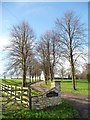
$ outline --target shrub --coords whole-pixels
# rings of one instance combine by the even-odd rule
[[[90,72],[89,74],[88,72],[87,77],[88,82],[90,82]]]

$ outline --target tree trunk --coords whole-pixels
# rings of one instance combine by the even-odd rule
[[[45,83],[47,86],[47,75],[45,75]]]
[[[53,81],[54,77],[53,68],[51,68],[51,81]]]
[[[26,85],[26,71],[24,67],[23,74],[23,81],[22,86],[25,87]]]
[[[41,80],[41,76],[39,76],[39,80]]]
[[[23,73],[23,79],[22,86],[25,87],[26,85],[26,65],[25,60],[24,58],[23,65],[22,71]]]
[[[74,71],[74,67],[73,65],[71,69],[73,69],[71,71],[72,75],[72,79],[73,89],[76,90],[75,84],[75,80]]]
[[[55,51],[56,53],[55,48],[55,39],[54,37],[52,43],[53,41],[53,62],[51,66],[51,81],[53,81],[54,77],[54,71],[55,59]]]
[[[45,83],[47,86],[47,81],[48,77],[47,79],[47,75],[48,74],[44,73],[45,79]]]
[[[35,76],[35,83],[37,81],[36,78],[36,73]]]
[[[29,83],[31,83],[31,73],[29,76]]]
[[[32,76],[32,83],[33,81],[33,74]]]
[[[30,78],[29,82],[31,83],[31,69],[29,67],[29,80]]]
[[[74,70],[73,57],[71,57],[71,73],[72,79],[73,89],[76,90],[75,83],[75,77]]]

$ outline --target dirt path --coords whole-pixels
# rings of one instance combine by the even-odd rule
[[[89,119],[90,116],[89,115],[90,101],[90,98],[89,100],[90,96],[89,94],[89,96],[84,94],[80,95],[82,94],[78,95],[80,94],[66,93],[65,92],[61,94],[62,98],[66,99],[73,103],[74,103],[75,106],[79,113],[79,118],[80,118],[84,119],[82,118],[90,120]]]
[[[41,86],[41,85],[43,82],[44,81],[39,81],[41,82],[38,82],[34,84],[31,85],[31,87],[37,90],[42,93],[47,92],[49,89]]]

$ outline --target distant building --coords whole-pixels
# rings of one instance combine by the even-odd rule
[[[45,80],[44,73],[42,70],[41,76],[41,80]]]

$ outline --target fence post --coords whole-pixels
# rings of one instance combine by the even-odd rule
[[[23,91],[23,87],[21,85],[21,103],[22,103]]]
[[[15,102],[16,100],[16,90],[17,90],[15,85]]]
[[[8,97],[8,85],[6,85],[6,91]]]
[[[1,83],[1,89],[3,92],[3,85]]]
[[[12,84],[11,86],[11,98],[12,96]]]
[[[8,97],[9,95],[9,84],[8,86]]]
[[[31,98],[31,90],[30,85],[29,83],[28,90],[28,94],[29,102],[28,103],[29,109],[32,109],[32,105]]]

